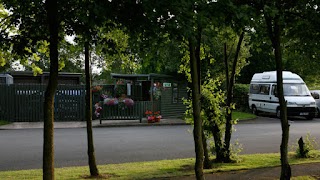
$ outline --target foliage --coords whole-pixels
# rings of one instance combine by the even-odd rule
[[[241,151],[242,153],[243,148],[243,144],[239,143],[239,142],[238,138],[234,143],[230,145],[231,159],[234,161],[232,162],[240,163],[244,160],[243,159],[240,155]],[[210,151],[211,151],[214,156],[216,151],[215,148],[215,144],[212,142],[210,142]]]
[[[295,149],[296,155],[299,158],[312,158],[312,155],[310,155],[310,151],[318,149],[319,146],[317,142],[316,138],[311,136],[310,132],[309,131],[303,139],[303,148],[304,154],[301,154],[301,150],[299,144],[298,146],[299,140],[299,139],[296,140],[296,144],[291,148]]]
[[[234,86],[233,93],[233,97],[235,105],[235,109],[239,110],[240,111],[248,112],[250,111],[248,103],[248,98],[249,84],[235,84]]]
[[[214,123],[220,125],[218,126],[222,126],[225,124],[225,120],[224,115],[225,109],[223,108],[225,97],[225,93],[220,89],[219,88],[221,84],[221,82],[219,79],[217,80],[210,79],[206,80],[202,86],[201,92],[202,96],[202,108],[204,113],[203,115],[208,117],[209,116],[213,118],[211,120],[215,121]],[[206,128],[210,128],[210,124],[214,122],[210,122],[211,119],[205,118],[209,121],[204,121],[204,126],[209,126]],[[209,114],[206,112],[210,112]]]
[[[4,120],[0,120],[0,126],[8,124],[10,124],[10,122]]]
[[[261,7],[261,11],[265,7],[267,13],[271,12],[274,16],[274,13],[279,12],[284,13],[280,20],[280,22],[285,25],[281,27],[284,29],[282,34],[283,60],[282,58],[283,65],[283,69],[294,72],[300,75],[310,87],[318,83],[316,79],[319,79],[319,70],[316,65],[319,64],[319,44],[316,39],[319,35],[318,31],[319,15],[319,9],[315,8],[317,3],[316,1],[297,1],[281,4],[281,10],[279,11],[275,9],[270,1],[264,5],[257,2],[251,3],[255,7]],[[264,23],[264,16],[255,16],[253,20],[255,22],[252,26],[252,30],[250,34],[251,39],[250,43],[252,47],[250,50],[251,56],[248,60],[249,61],[249,65],[245,67],[241,73],[241,76],[237,79],[238,83],[248,84],[254,73],[275,70],[275,64],[273,58],[272,45],[268,38],[266,27]]]
[[[137,72],[140,67],[139,57],[135,54],[129,46],[129,36],[126,32],[115,25],[115,27],[109,27],[109,29],[101,28],[98,34],[99,39],[99,43],[94,46],[95,55],[93,59],[96,63],[97,67],[102,68],[102,73],[100,79],[106,79],[105,82],[110,82],[110,76],[109,76],[111,72],[116,73],[133,74],[131,73]]]
[[[180,60],[183,55],[180,51],[181,49],[180,42],[176,40],[171,38],[168,34],[159,33],[156,37],[146,40],[141,37],[136,37],[130,38],[130,43],[133,51],[138,55],[140,67],[137,72],[142,73],[152,73],[171,74],[175,74],[178,70],[180,64]]]
[[[243,144],[239,143],[239,142],[238,138],[233,144],[232,143],[230,147],[231,149],[231,159],[238,163],[242,161],[243,161],[243,160],[239,154],[240,153],[242,152],[243,148]]]
[[[115,87],[115,97],[120,97],[124,94],[126,94],[126,85],[121,84],[117,84]]]

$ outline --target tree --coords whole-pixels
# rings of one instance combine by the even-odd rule
[[[318,31],[318,24],[319,9],[313,7],[316,7],[316,1],[301,1],[294,7],[285,11],[285,18],[286,24],[283,28],[281,40],[283,49],[282,52],[282,56],[283,70],[291,71],[300,75],[305,81],[309,87],[316,86],[319,73],[319,69],[317,68],[319,51],[319,43],[317,43]],[[241,73],[241,76],[237,78],[237,82],[247,84],[249,83],[254,73],[258,72],[271,71],[277,69],[274,61],[272,44],[267,33],[266,28],[265,20],[263,16],[255,16],[252,21],[255,23],[253,31],[248,32],[251,40],[251,44],[252,48],[250,49],[251,57],[248,57],[249,65],[245,67]]]
[[[291,175],[291,168],[288,161],[288,151],[289,129],[289,125],[287,117],[287,112],[286,103],[284,98],[283,87],[283,80],[282,73],[283,69],[282,64],[282,59],[281,36],[281,31],[282,31],[280,19],[283,11],[282,6],[285,5],[277,1],[270,7],[279,12],[274,15],[270,14],[272,12],[268,11],[268,6],[265,5],[264,13],[266,24],[267,24],[268,34],[273,46],[274,50],[275,59],[277,72],[277,91],[279,100],[282,132],[282,137],[280,149],[281,153],[281,174],[280,179],[290,179]]]
[[[93,139],[92,124],[92,100],[91,81],[91,73],[90,62],[89,43],[87,40],[85,43],[85,65],[86,85],[86,113],[87,131],[88,151],[89,167],[91,176],[99,176],[99,172],[97,167],[96,162],[94,147]]]
[[[5,30],[1,32],[2,40],[12,49],[12,53],[21,60],[25,60],[29,57],[33,55],[32,50],[31,50],[38,42],[49,39],[50,45],[50,73],[49,82],[45,93],[44,110],[44,135],[43,158],[43,179],[54,179],[54,165],[53,130],[54,112],[53,108],[54,104],[54,95],[57,87],[58,67],[58,46],[59,36],[58,36],[60,24],[58,18],[58,3],[54,0],[48,0],[44,2],[42,1],[1,1],[5,9],[10,10],[10,14],[7,18],[3,19],[2,23],[7,25],[7,27],[14,27],[18,30],[13,34]],[[48,18],[41,18],[46,17]]]
[[[202,132],[203,134],[202,127],[202,120],[200,114],[201,109],[200,100],[201,95],[200,94],[200,85],[199,78],[200,80],[199,74],[200,76],[199,68],[200,64],[197,62],[195,48],[194,40],[190,38],[189,41],[190,63],[191,74],[192,84],[192,104],[194,123],[194,128],[193,133],[195,144],[196,159],[195,168],[196,175],[197,179],[203,179],[203,163],[204,161],[203,154],[204,156]]]
[[[247,57],[247,50],[246,45],[242,45],[242,40],[244,37],[244,32],[240,31],[247,22],[248,16],[243,15],[243,10],[246,10],[246,7],[237,7],[229,2],[224,1],[215,3],[215,8],[209,10],[216,12],[215,17],[221,17],[219,18],[211,19],[203,27],[201,42],[201,53],[199,53],[201,58],[201,81],[202,106],[204,125],[205,134],[209,137],[209,135],[213,136],[215,145],[216,157],[216,161],[221,162],[231,162],[230,143],[231,138],[233,121],[231,120],[232,102],[232,91],[235,77],[240,71],[245,64],[245,57]],[[223,88],[226,92],[226,103],[218,97],[222,96],[216,88]],[[223,81],[227,88],[220,85],[220,83],[214,83],[209,80],[213,78],[219,81]],[[222,108],[226,108],[225,118],[222,117],[222,113],[220,112]],[[188,68],[186,65],[183,70],[188,74]],[[219,11],[218,9],[228,9],[228,12]],[[216,95],[216,97],[210,96],[210,93]],[[240,18],[229,18],[231,17],[242,17]],[[234,56],[233,61],[229,59]],[[225,138],[223,141],[223,133]],[[236,45],[237,49],[234,48]],[[216,108],[218,106],[221,108]]]
[[[247,34],[250,38],[249,42],[251,47],[250,50],[250,55],[247,59],[248,64],[244,67],[240,73],[240,75],[236,80],[237,83],[245,84],[249,84],[253,75],[258,72],[271,71],[275,70],[275,65],[273,55],[272,46],[270,41],[265,30],[265,27],[263,23],[262,25],[264,19],[260,20],[257,21],[260,23],[253,26],[255,30],[253,31],[248,31]],[[259,18],[258,16],[257,19]]]
[[[200,115],[200,93],[199,76],[198,74],[200,66],[198,60],[201,59],[197,56],[201,55],[197,51],[199,42],[200,42],[197,36],[201,29],[200,22],[200,16],[197,12],[198,8],[197,2],[191,1],[174,2],[170,1],[148,1],[144,2],[136,1],[117,1],[118,5],[115,9],[119,9],[119,12],[123,12],[123,14],[117,14],[116,19],[117,22],[121,22],[132,34],[141,32],[141,37],[148,39],[158,36],[158,32],[163,32],[169,34],[174,39],[178,39],[183,42],[186,41],[188,45],[188,49],[190,53],[190,66],[192,66],[192,81],[194,113],[194,135],[196,158],[195,167],[195,171],[197,179],[203,179],[203,156],[202,133],[202,123]],[[130,6],[130,11],[124,10]]]
[[[170,1],[149,1],[151,2],[141,4],[145,11],[141,12],[148,18],[147,22],[151,24],[152,29],[146,26],[142,27],[145,33],[143,35],[148,38],[150,37],[148,33],[152,32],[151,37],[158,36],[156,32],[163,32],[169,34],[170,38],[180,40],[180,42],[186,42],[188,47],[191,73],[192,85],[192,93],[194,124],[194,129],[193,133],[194,137],[196,158],[195,167],[196,179],[203,179],[203,157],[204,153],[203,149],[202,128],[202,122],[200,114],[200,68],[199,59],[200,61],[199,53],[201,36],[197,36],[201,33],[202,26],[201,21],[202,14],[196,12],[204,12],[202,8],[202,3],[198,4],[193,1],[174,2]]]
[[[74,11],[68,15],[66,15],[65,23],[66,25],[66,33],[70,35],[77,35],[80,37],[79,40],[81,45],[84,44],[85,53],[85,71],[86,93],[86,117],[85,115],[87,126],[87,135],[88,161],[90,173],[90,176],[94,177],[99,176],[99,173],[96,162],[93,138],[92,123],[92,102],[91,79],[90,54],[90,45],[93,39],[96,35],[96,29],[101,25],[102,19],[94,12],[100,12],[96,10],[97,6],[93,2],[89,1],[79,2],[81,3],[70,1],[73,6],[76,7]]]
[[[286,17],[288,16],[284,15],[293,8],[296,2],[277,1],[273,1],[263,2],[264,1],[254,2],[250,1],[246,2],[256,8],[256,12],[262,12],[264,19],[265,17],[266,28],[268,36],[271,41],[274,51],[275,61],[277,73],[277,92],[279,100],[281,114],[280,112],[281,119],[282,137],[280,149],[281,159],[280,157],[281,163],[281,174],[280,179],[290,179],[291,175],[291,168],[288,161],[288,151],[289,129],[289,125],[287,117],[287,110],[283,92],[283,80],[282,73],[283,69],[282,62],[282,55],[281,38],[283,35],[283,28],[285,27]]]
[[[50,179],[55,179],[54,176],[54,133],[54,97],[58,83],[57,79],[58,77],[58,66],[59,68],[58,59],[58,47],[59,35],[58,37],[59,32],[58,9],[58,4],[56,0],[46,0],[45,5],[47,12],[47,18],[49,29],[50,36],[49,40],[50,44],[50,69],[49,82],[45,93],[44,110],[44,134],[43,157],[43,179],[49,180]]]
[[[225,139],[224,148],[225,152],[225,156],[223,159],[224,162],[230,162],[231,160],[230,155],[231,157],[230,149],[230,145],[232,130],[232,114],[231,114],[233,107],[232,108],[233,94],[233,90],[236,72],[236,70],[238,62],[238,57],[240,52],[241,44],[243,40],[244,36],[244,32],[241,32],[237,46],[233,62],[230,78],[229,77],[228,65],[227,54],[225,53],[226,74],[226,78],[227,84],[226,82],[227,87],[226,112],[226,122]]]

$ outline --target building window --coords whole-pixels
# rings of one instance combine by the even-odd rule
[[[178,84],[176,83],[172,83],[172,103],[178,103],[178,98],[179,100],[178,93]]]

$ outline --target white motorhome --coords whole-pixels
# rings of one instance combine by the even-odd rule
[[[280,115],[280,109],[279,100],[277,96],[277,80],[276,71],[270,71],[268,72],[258,73],[254,74],[250,83],[249,98],[249,106],[253,113],[257,114],[261,112],[275,113],[279,119]],[[316,111],[316,106],[315,101],[302,78],[298,75],[294,73],[287,71],[283,71],[283,82],[284,96],[287,103],[287,116],[302,116],[308,119],[314,119]]]

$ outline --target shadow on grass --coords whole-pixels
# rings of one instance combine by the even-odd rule
[[[99,174],[98,176],[84,175],[80,176],[80,178],[85,179],[107,179],[120,177],[114,174]]]

